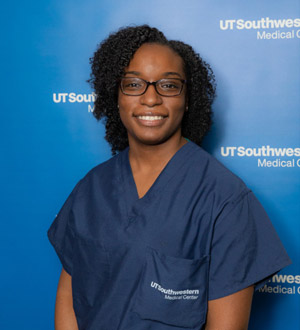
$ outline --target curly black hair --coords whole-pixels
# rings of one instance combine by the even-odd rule
[[[168,46],[179,55],[183,59],[187,82],[188,111],[184,115],[182,122],[182,135],[199,145],[211,126],[212,109],[211,108],[215,95],[215,80],[214,75],[209,65],[194,51],[192,47],[180,41],[168,40],[160,30],[146,25],[122,28],[117,32],[112,34],[99,45],[93,56],[90,60],[92,70],[90,79],[88,80],[97,95],[93,113],[98,120],[104,119],[106,130],[105,138],[111,146],[112,154],[125,149],[128,145],[128,139],[127,132],[120,118],[118,106],[118,99],[119,79],[123,76],[124,70],[128,65],[134,54],[144,43],[155,43]]]

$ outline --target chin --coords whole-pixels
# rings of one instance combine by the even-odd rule
[[[158,145],[163,143],[167,141],[172,136],[160,136],[154,135],[156,136],[145,136],[141,137],[138,139],[139,143],[146,145]]]
[[[134,132],[137,134],[131,134],[131,136],[138,144],[149,145],[149,146],[154,145],[158,145],[163,143],[176,136],[178,132],[178,128],[177,130],[164,130],[164,132],[161,130],[152,129],[145,132],[146,131],[140,132]]]
[[[166,140],[155,138],[151,139],[142,139],[138,141],[142,144],[151,146],[151,145],[155,146],[153,145],[158,145],[166,141]]]

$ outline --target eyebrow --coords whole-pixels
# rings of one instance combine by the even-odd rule
[[[183,77],[177,72],[165,72],[163,75],[165,76],[176,75],[181,78]]]
[[[124,75],[130,74],[137,75],[137,76],[141,75],[141,73],[136,71],[126,71],[128,72],[124,72]]]
[[[175,75],[181,78],[183,77],[177,72],[166,72],[161,75],[167,77],[171,75]],[[124,76],[128,74],[132,74],[138,76],[142,75],[141,74],[140,72],[134,71],[126,71],[128,72],[124,72]]]

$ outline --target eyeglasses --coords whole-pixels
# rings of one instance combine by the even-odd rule
[[[147,90],[150,85],[153,85],[156,91],[159,95],[168,97],[177,96],[181,94],[183,87],[186,82],[185,80],[177,78],[173,78],[161,79],[155,82],[151,82],[144,80],[140,78],[126,77],[122,77],[120,83],[120,87],[123,94],[131,96],[139,96],[144,94]]]

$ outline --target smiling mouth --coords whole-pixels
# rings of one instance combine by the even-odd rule
[[[168,116],[160,115],[136,115],[135,117],[138,123],[143,126],[146,127],[159,127],[164,124]]]
[[[165,118],[162,116],[137,116],[138,119],[150,121],[161,120]]]

